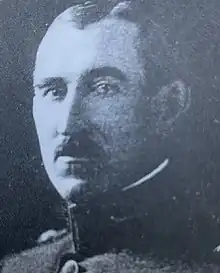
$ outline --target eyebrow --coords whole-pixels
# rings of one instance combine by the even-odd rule
[[[89,69],[83,76],[82,74],[81,80],[87,80],[95,78],[97,78],[105,76],[110,76],[118,79],[122,81],[126,81],[127,79],[127,77],[125,73],[124,73],[119,69],[115,67],[104,66],[104,67],[99,68],[95,68],[89,71]]]
[[[104,67],[99,68],[95,68],[91,70],[88,70],[80,77],[79,82],[88,81],[99,77],[110,76],[118,79],[122,81],[126,81],[127,79],[127,77],[125,73],[124,73],[119,69],[115,67],[104,66]],[[42,89],[48,87],[55,85],[62,84],[62,85],[67,83],[66,82],[63,77],[48,77],[50,78],[45,78],[42,83],[41,83],[34,85],[34,88]]]
[[[42,83],[34,85],[34,88],[37,88],[42,89],[46,87],[52,86],[55,85],[53,86],[60,84],[65,84],[65,82],[63,78],[61,77],[53,77],[49,78],[45,78]]]

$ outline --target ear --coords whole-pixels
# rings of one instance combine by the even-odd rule
[[[158,130],[171,128],[173,124],[181,115],[187,111],[190,106],[191,102],[191,94],[190,89],[183,81],[177,80],[167,85],[162,87],[158,94],[152,99],[152,104],[151,104]]]

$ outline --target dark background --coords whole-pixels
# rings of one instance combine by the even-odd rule
[[[220,84],[219,70],[220,52],[219,46],[220,38],[219,32],[220,22],[220,0],[175,0],[152,0],[147,2],[147,13],[166,30],[167,38],[174,50],[178,51],[186,79],[192,89],[192,103],[189,112],[173,136],[173,141],[178,148],[175,159],[178,167],[167,180],[158,190],[152,189],[155,206],[152,210],[155,216],[154,222],[150,228],[155,239],[158,250],[166,249],[178,256],[187,254],[187,257],[195,259],[208,259],[214,247],[220,244],[220,162],[220,141],[219,137],[220,127],[220,96],[219,92]],[[42,166],[31,113],[32,83],[31,75],[36,48],[42,36],[45,32],[45,28],[58,14],[71,5],[65,1],[61,4],[56,1],[40,1],[9,0],[0,2],[0,256],[5,254],[32,246],[40,233],[50,228],[62,228],[65,224],[63,214],[60,208],[60,200],[50,184]]]

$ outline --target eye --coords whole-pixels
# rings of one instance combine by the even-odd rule
[[[38,94],[44,98],[48,100],[61,100],[66,96],[67,92],[67,85],[65,81],[61,78],[48,78],[50,79],[45,79],[42,84],[39,84],[35,85],[35,94]]]
[[[46,88],[43,93],[43,96],[51,99],[52,100],[61,100],[65,98],[67,92],[67,88],[65,87],[54,86],[52,87],[53,86]]]
[[[119,91],[120,90],[120,86],[117,82],[112,80],[110,81],[105,80],[101,80],[96,82],[92,85],[92,91],[97,93],[97,95],[112,95]]]
[[[108,92],[112,89],[112,86],[107,83],[102,83],[100,84],[99,84],[95,87],[96,91],[100,93],[100,94],[104,94]]]

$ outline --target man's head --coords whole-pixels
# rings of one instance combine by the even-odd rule
[[[138,15],[128,3],[120,3],[114,7],[99,7],[88,4],[84,6],[73,6],[56,18],[48,30],[39,47],[37,54],[34,75],[34,81],[35,95],[33,103],[33,113],[40,144],[43,161],[48,175],[58,192],[65,198],[69,195],[76,196],[79,192],[96,194],[105,191],[113,189],[119,190],[138,179],[148,171],[148,164],[151,160],[161,135],[168,130],[179,115],[184,111],[187,104],[187,89],[175,69],[172,55],[159,27],[146,17],[139,21]]]

